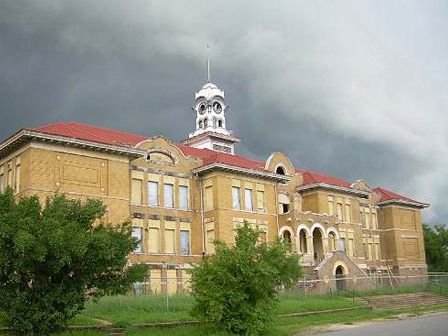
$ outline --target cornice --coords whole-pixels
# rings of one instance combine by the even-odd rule
[[[312,183],[314,184],[309,184],[297,187],[297,191],[306,191],[314,189],[322,189],[338,191],[339,192],[346,193],[366,198],[371,195],[371,193],[366,191],[345,187],[340,186],[336,186],[325,183]]]

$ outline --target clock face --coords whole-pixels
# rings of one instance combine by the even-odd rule
[[[221,113],[222,111],[222,106],[220,102],[216,101],[213,104],[213,108],[216,113]]]
[[[199,109],[199,112],[201,115],[205,113],[206,109],[206,107],[204,103],[201,103],[199,106],[198,111]]]

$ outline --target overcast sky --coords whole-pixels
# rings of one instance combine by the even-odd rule
[[[448,207],[444,204],[448,191],[448,1],[442,1],[211,1],[121,1],[1,0],[0,5],[0,138],[4,139],[19,129],[59,121],[77,121],[129,131],[149,136],[161,134],[175,141],[183,140],[194,127],[194,116],[191,109],[195,93],[206,80],[206,44],[211,43],[211,80],[224,90],[231,106],[226,123],[244,140],[237,146],[237,153],[264,160],[274,151],[284,151],[297,166],[339,176],[351,182],[361,178],[374,186],[382,186],[433,205],[423,213],[428,223],[448,222]]]

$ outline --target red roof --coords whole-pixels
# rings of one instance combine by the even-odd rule
[[[342,187],[351,188],[351,183],[335,177],[321,173],[300,169],[295,170],[303,175],[304,185],[322,183]]]
[[[60,122],[31,129],[34,131],[54,135],[106,144],[130,147],[134,147],[140,142],[149,138],[144,136],[96,126],[73,122]],[[185,155],[199,158],[203,161],[203,165],[208,165],[214,163],[219,163],[244,168],[261,171],[265,171],[263,161],[253,160],[242,156],[213,151],[208,149],[200,149],[181,144],[176,145]],[[336,186],[351,188],[351,184],[341,179],[321,173],[299,169],[295,170],[303,175],[304,185],[310,184],[323,183]],[[373,190],[381,195],[381,201],[396,200],[400,200],[424,205],[424,204],[382,188],[377,188]]]
[[[381,202],[386,201],[402,201],[425,205],[422,203],[414,200],[405,196],[398,194],[386,189],[377,187],[379,188],[377,188],[373,189],[373,191],[381,195],[381,199],[380,200]]]
[[[48,134],[72,138],[89,141],[112,145],[126,146],[133,147],[140,142],[147,138],[143,136],[124,132],[112,129],[102,128],[95,126],[72,122],[65,123],[60,122],[39,127],[32,130]]]

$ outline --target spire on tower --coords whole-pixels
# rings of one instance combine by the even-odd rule
[[[210,77],[210,43],[207,43],[207,80],[209,84],[211,82]]]

